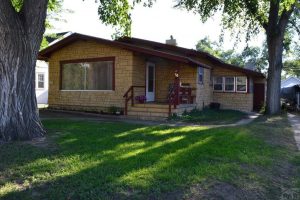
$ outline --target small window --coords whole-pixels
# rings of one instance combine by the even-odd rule
[[[214,77],[213,80],[213,85],[214,91],[223,91],[223,77]]]
[[[228,92],[234,92],[235,90],[235,78],[233,77],[227,77],[223,78],[225,79],[225,91]]]
[[[236,91],[239,92],[247,92],[247,77],[236,77]]]
[[[199,84],[203,84],[204,82],[204,68],[202,67],[198,67],[198,82]]]
[[[40,73],[38,74],[37,75],[37,88],[40,89],[44,89],[45,85],[45,75]]]

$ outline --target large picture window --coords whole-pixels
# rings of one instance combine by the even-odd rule
[[[77,62],[69,62],[62,65],[61,74],[62,72],[61,83],[61,89],[64,90],[113,90],[114,64],[115,63],[111,60],[107,61]]]

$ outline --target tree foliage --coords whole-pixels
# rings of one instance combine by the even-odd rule
[[[206,52],[230,64],[236,65],[242,67],[248,66],[251,65],[255,65],[257,71],[264,72],[265,72],[268,64],[267,51],[265,45],[263,48],[257,47],[248,46],[240,53],[239,53],[232,49],[230,50],[225,50],[223,49],[221,44],[216,42],[213,42],[207,37],[204,38],[197,43],[196,48],[197,50]]]
[[[299,8],[299,0],[234,0],[230,1],[210,0],[178,0],[176,7],[184,8],[194,12],[200,14],[202,22],[206,22],[208,18],[212,17],[214,15],[218,12],[222,12],[222,24],[225,29],[236,30],[237,35],[241,33],[246,33],[246,39],[249,40],[252,34],[256,34],[260,32],[261,28],[267,29],[270,24],[270,19],[271,15],[277,15],[276,18],[279,24],[283,20],[285,16],[296,10],[292,15],[290,22],[294,22],[289,26],[292,30],[300,25],[298,16]],[[269,1],[279,2],[278,7],[279,8],[273,9],[279,12],[269,13],[270,8],[273,4]]]
[[[71,10],[67,10],[63,9],[63,0],[49,0],[48,5],[47,14],[47,18],[45,24],[46,29],[51,29],[53,28],[52,23],[54,21],[61,21],[63,20],[62,15],[62,13],[69,12],[71,12]],[[23,5],[24,0],[11,0],[13,6],[17,12],[20,12]],[[44,37],[41,44],[41,49],[42,49],[48,46],[48,42],[46,39],[46,37]],[[51,35],[52,37],[56,37],[52,34]],[[48,34],[47,36],[49,36]]]
[[[293,76],[300,77],[300,46],[295,44],[294,44],[291,49],[293,49],[289,52],[290,58],[285,61],[284,64],[283,70],[285,71],[285,76]]]
[[[243,32],[246,36],[246,41],[249,41],[252,35],[258,34],[261,30],[265,30],[267,43],[269,67],[268,68],[266,112],[268,114],[276,114],[280,113],[280,90],[281,74],[283,66],[283,53],[284,49],[290,42],[290,36],[295,31],[299,33],[298,28],[300,26],[299,17],[300,0],[233,0],[229,1],[213,0],[177,0],[177,6],[199,14],[203,22],[214,15],[218,12],[222,12],[222,24],[223,28],[231,30],[240,39]]]
[[[106,24],[107,25],[112,25],[116,28],[116,32],[114,36],[115,37],[126,36],[130,36],[131,34],[131,25],[132,23],[131,12],[134,8],[136,4],[142,4],[146,7],[151,7],[156,0],[131,0],[133,1],[125,0],[95,0],[98,5],[98,12],[100,20]]]

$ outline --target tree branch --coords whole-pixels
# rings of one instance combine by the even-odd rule
[[[290,21],[290,22],[292,26],[292,28],[293,26],[300,37],[300,30],[299,25],[298,27],[295,21]]]
[[[267,31],[268,27],[268,23],[264,21],[262,17],[260,16],[255,17],[256,19],[263,28]]]
[[[277,34],[273,32],[270,31],[275,30],[276,30],[277,23],[278,21],[278,17],[280,5],[280,0],[270,0],[270,8],[269,12],[268,27],[268,34]]]
[[[279,28],[282,34],[283,33],[284,33],[286,27],[289,22],[289,20],[295,8],[295,4],[293,4],[289,10],[284,10],[281,15],[278,23]]]
[[[11,4],[11,0],[2,0],[0,4],[0,18],[1,22],[3,22],[8,21],[3,19],[9,19],[16,18],[14,17],[18,14],[17,13],[13,7],[12,2]]]
[[[44,32],[45,27],[44,27],[47,11],[48,0],[24,0],[23,6],[20,12],[22,19],[23,23],[24,23],[28,33],[33,34],[39,34]]]

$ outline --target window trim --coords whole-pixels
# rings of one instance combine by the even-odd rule
[[[198,82],[197,80],[198,84],[203,85],[204,85],[204,76],[205,72],[204,71],[204,67],[198,66],[197,71],[197,76]],[[199,80],[200,72],[201,71],[202,73],[201,72],[202,77],[202,81]],[[203,69],[201,70],[199,69]]]
[[[45,73],[43,72],[37,72],[36,75],[36,89],[41,90],[45,89],[45,77]],[[44,87],[39,87],[39,83],[38,85],[39,81],[39,78],[38,80],[39,77],[37,76],[42,75],[43,75],[44,79],[43,83],[44,83],[43,85]]]
[[[235,82],[236,88],[236,93],[248,93],[249,88],[248,87],[248,80],[249,80],[247,76],[236,76]],[[237,88],[237,78],[240,77],[245,77],[246,79],[246,91],[238,91]]]
[[[224,77],[222,76],[213,76],[213,91],[218,92],[224,92]],[[222,87],[222,90],[215,90],[214,85],[215,87],[215,78],[217,78],[220,77],[222,78],[222,85],[221,83]]]
[[[60,76],[59,89],[60,91],[75,92],[108,92],[115,91],[115,57],[100,57],[96,58],[90,58],[82,59],[64,60],[60,61]],[[106,61],[110,61],[113,63],[112,66],[112,89],[110,90],[63,90],[62,87],[62,73],[63,65],[66,64],[76,63],[91,62],[101,62],[101,61],[105,62]]]
[[[213,76],[213,92],[220,93],[243,93],[241,94],[249,93],[249,77],[247,76]],[[245,77],[246,79],[246,91],[237,91],[237,78],[239,77]],[[234,77],[234,91],[226,91],[225,88],[225,78],[227,77]],[[214,89],[215,83],[214,79],[217,77],[222,77],[222,90],[216,90]]]
[[[223,91],[228,93],[232,93],[236,92],[236,77],[234,76],[224,76],[223,79],[223,85],[224,83]],[[226,78],[233,78],[234,80],[233,86],[234,86],[233,90],[226,90]]]

